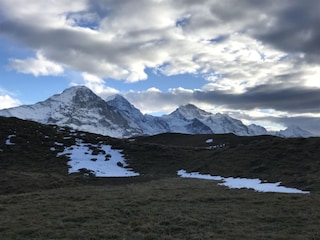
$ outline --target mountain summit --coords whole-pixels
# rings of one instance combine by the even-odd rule
[[[292,125],[287,128],[287,129],[279,131],[278,134],[281,137],[289,138],[294,137],[298,137],[307,138],[312,136],[313,135],[309,132],[305,130],[300,128],[300,127],[293,125]]]
[[[226,114],[213,114],[205,111],[191,104],[181,106],[170,114],[159,117],[143,114],[121,95],[117,94],[106,100],[102,99],[85,86],[74,86],[63,91],[62,93],[54,95],[46,100],[32,105],[24,105],[8,109],[0,110],[0,116],[15,117],[22,119],[27,119],[46,124],[55,124],[61,126],[68,126],[75,129],[121,138],[143,135],[151,135],[168,132],[195,134],[215,134],[231,133],[242,136],[247,136],[271,134],[265,128],[255,125],[246,126],[240,120],[232,118]],[[283,137],[310,137],[311,133],[296,127],[292,128],[273,134]]]
[[[127,131],[128,124],[125,119],[123,119],[121,115],[115,111],[102,99],[85,86],[75,86],[65,90],[60,94],[55,95],[42,102],[37,103],[33,105],[25,105],[0,111],[0,115],[9,117],[13,116],[18,118],[31,120],[42,123],[49,124],[54,124],[62,126],[68,126],[76,129],[118,137],[130,135]]]
[[[239,120],[232,118],[226,114],[216,113],[218,114],[213,114],[205,111],[191,104],[187,104],[179,107],[175,111],[168,115],[164,116],[165,119],[180,132],[190,133],[190,125],[194,126],[194,121],[199,122],[196,124],[201,131],[197,133],[215,133],[217,134],[232,133],[243,136],[259,135],[268,134],[267,130],[263,127],[254,125],[246,126]],[[175,129],[170,129],[173,131]]]

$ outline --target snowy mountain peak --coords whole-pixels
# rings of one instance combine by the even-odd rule
[[[212,115],[212,114],[201,109],[192,104],[185,104],[187,105],[183,105],[176,109],[172,114],[178,114],[182,116],[186,119],[190,120],[195,118],[199,118],[201,119],[208,116]]]
[[[248,127],[250,135],[268,135],[268,131],[263,127],[255,124],[250,124]]]
[[[118,94],[114,94],[110,96],[105,99],[106,102],[114,100],[118,100],[122,101],[123,100],[127,101],[122,95]]]
[[[282,137],[288,138],[295,137],[300,137],[307,138],[312,136],[313,135],[309,132],[305,130],[300,128],[300,127],[293,125],[292,125],[287,128],[287,129],[279,131],[278,135]]]
[[[140,111],[133,106],[128,100],[121,95],[119,94],[115,94],[106,99],[107,104],[118,109],[123,110],[133,111],[138,110],[140,113]]]
[[[45,101],[55,101],[62,102],[66,103],[74,101],[77,102],[86,102],[94,100],[99,97],[94,94],[90,89],[84,86],[74,86],[64,90],[61,94],[56,94],[51,97]]]
[[[226,114],[220,113],[216,113],[214,116],[218,118],[228,118],[230,117]]]
[[[168,132],[186,133],[193,134],[217,134],[232,133],[243,136],[247,136],[271,134],[283,137],[311,137],[310,133],[296,126],[292,126],[285,130],[277,133],[269,133],[263,127],[255,125],[247,126],[237,119],[235,119],[226,114],[219,113],[215,114],[202,110],[192,104],[183,105],[170,114],[159,117],[143,114],[121,95],[117,94],[107,100],[104,100],[95,94],[88,88],[84,86],[74,86],[63,91],[61,94],[57,94],[44,101],[31,105],[26,105],[8,109],[0,110],[0,116],[14,117],[31,120],[47,124],[54,124],[62,126],[68,126],[80,130],[107,135],[114,137],[130,137],[140,135],[151,135]]]

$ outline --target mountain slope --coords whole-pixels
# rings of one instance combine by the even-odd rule
[[[11,118],[0,117],[0,211],[1,239],[164,239],[168,240],[183,239],[187,236],[192,239],[319,239],[320,199],[319,138],[299,139],[285,139],[271,136],[241,137],[232,134],[214,135],[196,135],[166,134],[140,137],[133,141],[125,139],[115,139],[99,135],[75,131],[70,129]],[[103,178],[89,177],[85,171],[70,174],[69,157],[57,155],[67,149],[71,150],[72,146],[84,147],[92,163],[99,162],[99,155],[105,154],[103,148],[106,144],[123,151],[130,168],[144,175],[127,178]],[[181,169],[225,176],[256,177],[311,191],[311,195],[265,194],[243,189],[238,190],[228,189],[217,182],[178,178],[177,171]],[[226,142],[227,146],[219,149],[208,149],[209,144],[217,144]],[[80,138],[86,146],[79,144]],[[214,140],[208,143],[208,138]]]
[[[202,130],[197,132],[198,134],[203,133],[214,133],[218,134],[227,133],[233,133],[241,136],[262,135],[267,134],[267,130],[260,126],[254,125],[248,126],[244,125],[241,121],[233,118],[225,114],[219,114],[221,113],[213,114],[202,110],[191,104],[187,104],[178,108],[170,114],[165,116],[164,117],[171,127],[171,132],[192,133],[190,126],[196,126],[195,130],[196,129],[200,129]],[[193,122],[196,121],[196,123]]]
[[[128,136],[132,134],[127,130],[129,129],[127,121],[118,113],[111,108],[106,102],[96,95],[88,88],[81,86],[76,86],[67,89],[60,94],[57,94],[42,102],[37,103],[33,105],[26,105],[0,111],[0,115],[9,117],[13,116],[18,118],[31,120],[47,124],[54,124],[62,126],[68,126],[76,129],[118,137]]]
[[[278,136],[287,138],[298,137],[307,138],[312,136],[313,135],[309,132],[300,128],[301,127],[295,126],[289,126],[288,128],[284,130],[280,130],[277,134]]]
[[[169,126],[166,121],[159,117],[155,117],[150,115],[144,115],[127,100],[121,95],[117,94],[106,100],[107,104],[116,112],[120,114],[128,123],[128,124],[132,130],[132,135],[152,135],[165,132],[169,132]]]
[[[232,118],[226,114],[213,114],[200,109],[192,104],[181,106],[170,114],[159,117],[143,114],[121,95],[116,95],[111,98],[104,100],[95,94],[89,89],[83,86],[76,86],[67,89],[60,94],[57,94],[44,101],[31,105],[25,105],[0,111],[0,116],[13,117],[30,120],[46,124],[55,124],[61,126],[68,126],[80,130],[121,138],[145,135],[151,135],[169,132],[193,134],[209,134],[213,133],[217,134],[232,133],[241,136],[270,135],[275,135],[283,137],[311,137],[310,133],[296,127],[285,130],[278,133],[271,133],[261,126],[253,125],[247,126],[237,119]]]

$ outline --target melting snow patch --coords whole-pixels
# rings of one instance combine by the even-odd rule
[[[206,142],[208,144],[213,142],[213,139],[207,139]]]
[[[15,145],[15,143],[12,143],[11,140],[12,137],[16,137],[16,135],[9,135],[7,139],[6,140],[5,144],[8,145]]]
[[[119,150],[111,149],[111,145],[102,145],[100,146],[92,144],[85,144],[80,142],[82,141],[77,141],[77,145],[74,145],[67,148],[61,153],[57,153],[57,157],[62,155],[66,155],[71,159],[68,163],[71,168],[69,168],[69,173],[77,172],[81,169],[87,169],[93,171],[97,177],[125,177],[138,176],[139,174],[132,171],[131,169],[125,168],[127,165],[122,155]],[[98,153],[93,154],[93,149]]]
[[[206,148],[208,149],[215,149],[224,148],[225,146],[225,144],[221,144],[217,145],[213,145]]]
[[[236,188],[238,189],[243,188],[254,189],[255,191],[262,192],[270,192],[287,193],[291,193],[308,194],[311,192],[299,190],[294,188],[290,188],[282,186],[280,186],[280,182],[274,183],[265,183],[258,179],[236,178],[230,177],[226,178],[219,176],[213,176],[206,174],[201,174],[197,172],[189,173],[188,173],[184,170],[180,170],[176,173],[180,176],[184,178],[192,178],[212,180],[221,181],[223,182],[218,184],[221,185],[226,186],[230,188]]]

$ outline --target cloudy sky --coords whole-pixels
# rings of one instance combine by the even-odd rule
[[[91,0],[0,0],[0,108],[4,108],[41,101],[73,85],[81,84],[89,87],[103,98],[116,93],[122,94],[144,113],[159,114],[171,112],[179,105],[192,103],[203,109],[214,113],[224,112],[247,123],[256,123],[271,129],[282,129],[290,125],[297,125],[320,136],[320,1],[308,0],[270,0],[266,1],[248,0]]]

